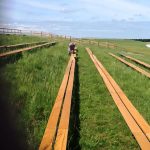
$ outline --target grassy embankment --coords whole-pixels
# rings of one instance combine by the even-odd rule
[[[149,78],[148,78],[143,75],[142,75],[129,67],[120,62],[111,56],[108,55],[108,52],[119,53],[123,50],[113,50],[109,49],[109,50],[103,48],[101,49],[95,47],[94,49],[94,47],[92,48],[95,54],[102,62],[114,78],[121,87],[125,92],[129,98],[133,103],[135,106],[148,122],[150,123],[150,111],[149,107],[150,101],[149,96],[150,98],[150,85]],[[132,51],[134,51],[134,53],[139,53],[143,54],[141,58],[143,58],[142,61],[146,62],[147,59],[150,55],[150,49],[146,48],[144,50],[144,46],[143,42],[133,41],[124,41],[125,45],[132,45]],[[139,46],[140,47],[138,50],[138,45],[141,45],[141,47]],[[136,58],[136,55],[131,56]],[[123,42],[122,40],[121,45]],[[138,66],[142,67],[139,65],[138,65]],[[143,44],[143,48],[142,46]]]
[[[0,74],[1,100],[1,116],[2,120],[1,129],[3,132],[1,136],[5,136],[2,139],[10,145],[4,145],[12,148],[14,147],[22,149],[37,149],[39,145],[45,129],[48,118],[60,85],[68,60],[68,56],[66,55],[67,43],[60,43],[53,47],[34,50],[30,52],[24,52],[20,58],[16,61],[14,63],[10,63],[0,68]],[[2,40],[6,42],[1,43],[1,45],[8,44],[17,44],[23,42],[40,41],[44,39],[36,37],[4,36]],[[8,140],[6,140],[7,137],[11,138]]]
[[[99,75],[99,80],[95,77],[96,75],[90,66],[90,59],[85,57],[86,55],[83,48],[81,53],[83,56],[79,65],[81,70],[79,76],[81,76],[80,85],[80,144],[83,149],[97,149],[101,146],[101,149],[124,149],[127,147],[130,149],[137,149],[138,147],[127,126],[124,122],[111,97],[105,95],[109,95],[107,89],[103,90],[103,91],[99,89],[106,86],[102,82],[98,81],[102,79]],[[108,55],[108,51],[109,52],[117,53],[122,51],[120,49],[116,50],[96,47],[98,46],[89,46],[94,53],[103,64],[112,76],[117,82],[123,90],[134,105],[147,121],[150,124],[150,107],[149,109],[150,101],[150,83],[148,78],[144,76],[123,64],[114,58]],[[147,58],[150,53],[150,51],[146,51],[138,50],[139,46],[142,42],[128,41],[130,43],[135,47],[134,52],[138,52],[143,53],[143,61],[146,62]],[[86,71],[81,67],[82,65],[86,66]],[[98,97],[96,102],[96,96]]]
[[[14,127],[17,123],[17,129],[13,130],[14,133],[18,133],[15,138],[20,137],[21,141],[25,141],[25,149],[37,149],[43,134],[50,112],[61,82],[68,59],[66,54],[67,42],[62,42],[54,47],[41,49],[34,52],[25,52],[22,58],[13,64],[9,64],[2,68],[0,72],[2,92],[3,99],[7,99],[7,105],[9,108],[3,110],[8,112],[6,116],[12,114],[9,123],[13,118]],[[95,67],[85,50],[85,47],[80,45],[78,54],[78,61],[76,66],[75,83],[72,105],[73,105],[71,125],[75,128],[71,130],[76,134],[70,134],[69,141],[70,146],[73,150],[79,148],[84,149],[128,149],[139,149],[138,145],[134,139],[131,133],[118,110]],[[146,119],[149,122],[150,111],[148,106],[150,102],[148,98],[150,96],[149,79],[136,72],[108,55],[107,52],[119,52],[122,50],[113,50],[105,48],[99,48],[96,46],[89,46],[94,53],[121,87],[136,107]],[[134,51],[138,50],[137,42],[133,42],[131,45],[136,47]],[[147,50],[144,54],[145,58],[147,57]],[[122,41],[127,42],[124,46],[131,41]],[[114,41],[116,42],[120,43],[120,41]]]
[[[139,149],[138,145],[134,139],[130,131],[112,99],[102,80],[93,63],[87,53],[84,47],[81,47],[78,54],[79,56],[78,60],[79,70],[79,123],[76,130],[79,132],[79,143],[78,148],[81,147],[81,149],[96,149],[94,150],[101,149]],[[114,61],[110,56],[110,61],[105,58],[107,54],[101,51],[101,49],[92,46],[91,49],[98,55],[105,60],[108,60],[103,65],[110,69],[111,66],[108,65]],[[115,73],[115,66],[113,70]]]
[[[51,39],[46,37],[31,36],[16,35],[4,35],[0,34],[0,46],[3,45],[11,45],[23,43],[30,43],[35,42],[48,41]]]
[[[130,56],[138,59],[142,61],[146,62],[150,64],[150,48],[146,47],[147,42],[143,42],[131,40],[109,40],[108,42],[114,43],[118,46],[122,48],[118,48],[115,50],[118,50],[120,52],[124,52],[128,55],[130,55]]]
[[[93,71],[95,67],[90,60],[83,48],[79,53],[79,66],[80,88],[80,146],[84,149],[127,149],[125,148],[132,149],[139,149],[138,145],[132,136],[131,133],[115,105],[99,74]],[[117,53],[123,51],[119,49],[110,49],[99,47],[93,45],[89,46],[94,53],[103,64],[112,76],[120,86],[134,105],[147,121],[150,124],[150,111],[149,107],[150,103],[150,83],[148,78],[133,70],[109,55],[108,56],[108,52],[112,52],[117,54]],[[147,58],[150,53],[149,49],[142,50],[144,47],[141,46],[140,50],[138,49],[138,45],[143,45],[143,42],[127,41],[119,40],[114,42],[120,43],[120,45],[124,47],[129,44],[132,45],[132,52],[137,53],[143,53],[143,61],[148,59]]]

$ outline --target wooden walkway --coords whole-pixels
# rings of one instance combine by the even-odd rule
[[[133,58],[130,56],[125,55],[121,54],[120,55],[133,61],[149,69],[150,69],[150,64],[148,64],[137,59]]]
[[[43,47],[53,45],[56,43],[54,42],[50,42],[52,43],[47,43],[39,45],[26,48],[24,48],[20,49],[7,52],[3,53],[0,54],[0,57],[3,57],[15,54],[20,53],[26,51],[33,50],[34,49]]]
[[[73,55],[71,55],[68,65],[66,69],[64,77],[58,93],[57,97],[48,121],[47,126],[40,145],[39,150],[49,150],[53,149],[58,150],[66,150],[67,144],[68,132],[69,128],[69,124],[71,105],[72,94],[74,78],[75,66],[75,59]]]
[[[111,53],[108,54],[112,56],[115,58],[128,66],[139,72],[149,78],[150,78],[150,73],[149,73],[142,69],[138,67],[133,64],[128,62],[121,58]]]
[[[93,54],[89,48],[86,48],[87,51],[90,57],[95,65],[103,80],[113,99],[119,110],[126,122],[131,131],[138,143],[142,150],[150,150],[150,127],[149,125],[142,116],[133,105],[119,86],[114,80],[104,67]]]

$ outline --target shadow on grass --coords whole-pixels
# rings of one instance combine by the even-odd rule
[[[70,150],[80,150],[81,148],[79,144],[80,136],[80,122],[79,117],[80,101],[80,97],[79,92],[80,88],[79,77],[79,72],[78,59],[80,58],[76,58],[76,65],[75,69],[74,84],[73,91],[72,106],[70,121],[69,133],[68,144],[67,149]]]
[[[15,104],[11,104],[13,103],[13,97],[11,97],[11,90],[12,86],[10,82],[5,81],[5,79],[0,76],[0,92],[1,90],[0,99],[0,136],[0,145],[1,149],[10,150],[10,149],[19,150],[23,150],[27,149],[26,136],[24,130],[25,130],[23,126],[19,127],[18,125],[17,110]]]
[[[7,56],[1,57],[0,60],[0,67],[6,66],[5,65],[10,63],[14,63],[19,60],[19,59],[23,57],[22,53],[23,53],[25,52],[21,52],[19,53]],[[46,47],[46,46],[40,48],[32,49],[34,50],[25,51],[26,53],[31,54],[38,52],[37,51],[42,49],[43,48],[48,48],[52,46],[55,46],[56,43],[52,43],[50,46]]]
[[[22,53],[18,53],[18,54],[7,56],[0,58],[0,67],[3,67],[7,64],[14,63],[20,59],[21,57],[22,59]]]

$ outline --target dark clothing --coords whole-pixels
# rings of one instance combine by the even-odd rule
[[[72,43],[70,44],[69,45],[70,50],[74,50],[75,48],[75,44]]]

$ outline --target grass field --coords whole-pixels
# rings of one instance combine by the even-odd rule
[[[150,48],[147,48],[146,46],[147,42],[143,42],[131,40],[107,40],[108,42],[116,44],[119,48],[115,49],[116,52],[124,52],[131,56],[141,60],[142,61],[149,63],[150,63]]]
[[[69,58],[66,51],[67,49],[68,41],[61,41],[53,47],[39,49],[29,52],[24,52],[17,60],[12,63],[8,63],[0,68],[0,87],[2,92],[1,97],[1,107],[3,122],[2,127],[4,127],[5,123],[10,130],[6,135],[8,135],[11,131],[10,143],[14,144],[19,142],[18,148],[19,146],[23,149],[37,149],[39,145],[45,129],[47,121],[55,99],[67,65]],[[125,149],[140,149],[136,141],[133,137],[129,129],[121,115],[95,67],[89,56],[85,50],[85,45],[81,44],[78,47],[78,54],[75,75],[74,88],[73,92],[70,128],[70,132],[68,140],[68,149],[81,149],[85,150],[112,149],[116,150]],[[119,47],[123,47],[123,49],[118,48],[112,49],[91,45],[87,45],[93,52],[106,68],[134,105],[147,121],[150,124],[150,107],[149,109],[150,101],[150,84],[149,79],[120,62],[108,54],[108,52],[112,52],[116,54],[123,52],[133,57],[148,63],[150,64],[149,55],[150,57],[150,49],[146,48],[144,42],[128,40],[99,40],[101,43],[105,41],[117,44]],[[28,42],[42,41],[44,40],[38,37],[16,36],[3,36],[0,45],[9,44],[7,45]]]
[[[35,42],[48,41],[51,39],[49,38],[42,37],[32,36],[18,35],[4,35],[0,34],[0,46],[3,45],[13,45],[21,43],[30,43]]]
[[[150,124],[150,110],[149,106],[150,102],[149,96],[150,98],[150,85],[149,78],[146,77],[137,72],[124,64],[120,62],[108,54],[108,52],[118,53],[119,51],[109,49],[100,49],[96,47],[91,47],[91,48],[100,61],[102,62],[109,72],[121,87],[123,90],[139,111]],[[134,42],[136,49],[136,44],[140,42]],[[144,55],[147,59],[147,54],[144,53]],[[146,52],[150,54],[150,51]]]
[[[18,142],[21,143],[21,149],[27,147],[24,149],[37,149],[39,145],[44,132],[47,121],[61,82],[64,72],[66,66],[69,58],[66,54],[66,44],[59,43],[54,47],[39,49],[32,52],[24,52],[22,57],[17,61],[13,63],[8,64],[0,68],[0,83],[1,91],[4,95],[1,95],[1,103],[7,107],[4,108],[4,112],[8,112],[6,118],[8,118],[7,123],[8,121],[11,126],[14,125],[10,131],[16,134],[10,138],[18,140],[22,140]],[[20,39],[15,43],[20,43]],[[26,42],[26,37],[23,41]],[[11,39],[12,44],[13,39]]]
[[[83,149],[111,149],[126,149],[124,148],[133,149],[138,149],[138,146],[136,142],[133,138],[128,128],[112,99],[103,82],[94,65],[91,61],[87,53],[86,52],[84,47],[82,47],[79,51],[79,81],[80,85],[79,89],[80,93],[80,108],[79,112],[80,126],[80,137],[79,144],[82,150]]]

